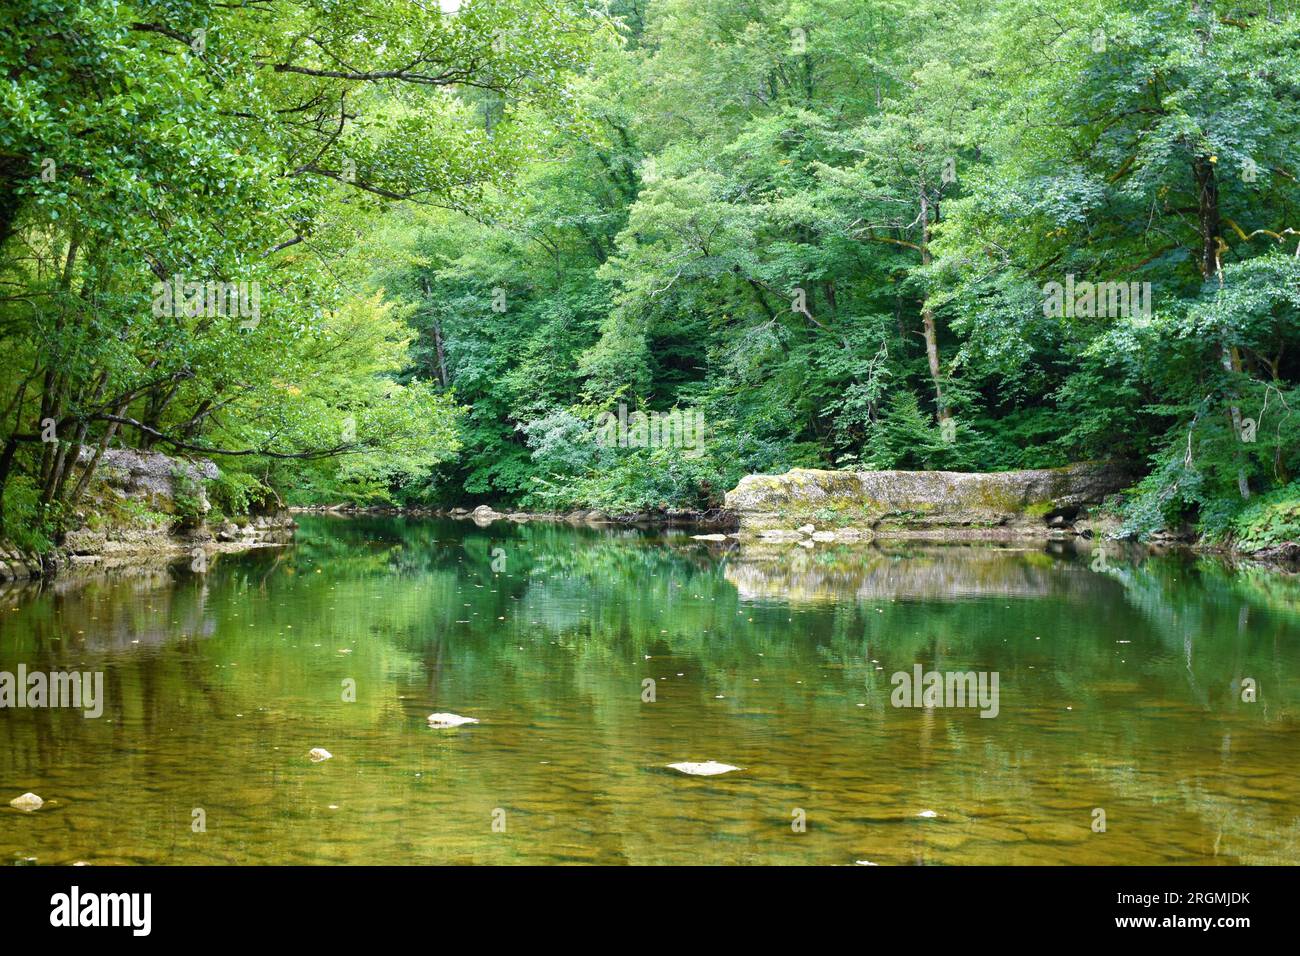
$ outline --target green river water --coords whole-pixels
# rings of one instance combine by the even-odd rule
[[[203,575],[187,564],[99,580],[10,590],[0,595],[0,671],[102,671],[105,701],[99,720],[68,709],[0,709],[0,861],[39,864],[480,863],[1089,864],[1300,863],[1300,584],[1295,577],[1184,556],[1111,555],[1111,571],[1093,571],[1087,557],[1048,545],[741,547],[695,541],[687,533],[395,519],[305,517],[294,547],[217,557]],[[997,673],[1000,707],[992,720],[972,708],[891,706],[892,673],[929,670]],[[665,765],[710,759],[743,768],[718,777],[683,776]],[[481,722],[452,730],[428,727],[433,711],[473,716]],[[27,790],[48,802],[31,814],[6,805]],[[1246,677],[1258,687],[1254,703],[1241,698]],[[310,761],[312,747],[326,748],[334,759]]]

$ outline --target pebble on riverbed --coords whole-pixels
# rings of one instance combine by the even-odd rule
[[[437,729],[447,729],[469,724],[475,724],[479,723],[478,719],[458,715],[450,713],[434,713],[427,717],[430,727]]]
[[[666,765],[671,769],[687,775],[712,776],[739,770],[742,768],[710,760],[705,762],[682,762]]]
[[[326,749],[317,747],[312,749],[307,756],[314,762],[319,762],[330,759],[334,756]]]
[[[30,812],[38,810],[43,806],[45,801],[34,793],[28,792],[10,801],[10,806],[23,811]]]

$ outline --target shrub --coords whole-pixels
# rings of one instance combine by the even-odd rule
[[[201,478],[196,478],[183,465],[172,469],[173,504],[175,517],[182,527],[194,527],[202,523],[206,515],[204,508],[204,495]]]
[[[54,516],[43,511],[39,498],[39,491],[29,477],[14,474],[6,483],[3,495],[0,499],[0,535],[20,551],[26,554],[42,554],[51,550],[54,546],[55,526]]]
[[[1231,522],[1231,535],[1237,547],[1245,551],[1253,551],[1290,542],[1300,542],[1300,481],[1293,482],[1270,493],[1253,498],[1242,507]]]
[[[266,487],[255,475],[232,471],[224,471],[209,484],[209,496],[215,513],[214,518],[218,516],[231,517],[248,515],[254,507],[263,503],[270,493]]]

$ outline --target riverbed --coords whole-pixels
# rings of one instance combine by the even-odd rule
[[[1059,544],[742,545],[694,541],[686,531],[392,518],[304,516],[294,546],[216,557],[202,573],[188,563],[71,586],[8,590],[0,602],[0,670],[102,672],[103,715],[47,707],[0,709],[0,861],[39,864],[545,864],[1116,864],[1300,864],[1300,587],[1295,576],[1185,555],[1115,552],[1104,568]],[[896,706],[897,679],[921,671],[997,676],[997,714],[939,698],[927,706]],[[716,776],[689,776],[667,765],[708,760],[739,768]],[[479,722],[445,730],[427,724],[431,712],[470,716]],[[34,813],[6,806],[28,790],[46,802]]]

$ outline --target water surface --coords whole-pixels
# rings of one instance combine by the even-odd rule
[[[98,582],[0,594],[0,670],[103,670],[107,702],[99,720],[66,710],[0,710],[0,805],[29,789],[50,802],[35,814],[0,806],[0,861],[45,863],[492,863],[1083,864],[1300,863],[1300,588],[1294,578],[1184,557],[1112,556],[1110,572],[1092,572],[1088,559],[1042,545],[728,548],[672,533],[421,520],[305,518],[294,548],[218,557],[202,575],[184,565]],[[921,663],[926,670],[998,672],[999,716],[983,720],[976,709],[892,708],[890,675]],[[715,759],[744,769],[718,778],[684,777],[664,765]],[[481,720],[457,731],[428,728],[427,714],[448,711]],[[1241,700],[1242,678],[1258,682],[1258,700]],[[334,759],[312,763],[311,748],[326,747]]]

